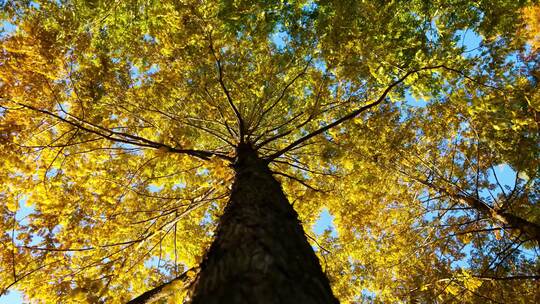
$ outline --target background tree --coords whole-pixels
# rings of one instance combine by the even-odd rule
[[[267,299],[268,286],[282,286],[278,295],[292,301],[334,301],[325,278],[306,240],[310,241],[340,302],[479,302],[538,301],[538,162],[538,118],[537,59],[531,17],[536,8],[526,2],[386,1],[258,1],[113,1],[8,1],[3,4],[3,19],[17,29],[3,34],[0,57],[1,155],[0,277],[2,292],[16,287],[28,297],[43,302],[142,302],[150,298],[211,302],[207,292],[225,284],[214,296],[256,296]],[[324,208],[333,214],[336,231],[315,235],[310,229]],[[261,288],[250,288],[229,278],[250,268],[266,274],[247,278]],[[515,179],[510,185],[499,180],[499,167],[506,167]],[[243,267],[241,255],[256,262]],[[297,254],[307,258],[291,263]],[[471,39],[481,41],[470,50]]]

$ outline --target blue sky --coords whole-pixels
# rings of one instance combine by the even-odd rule
[[[3,21],[0,26],[0,36],[3,36],[12,32],[15,31],[16,27],[12,24],[6,21]]]
[[[23,303],[23,297],[22,293],[16,290],[12,290],[7,293],[9,294],[0,297],[0,304],[12,304]]]

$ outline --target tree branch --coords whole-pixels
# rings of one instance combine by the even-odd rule
[[[417,70],[410,71],[394,82],[388,86],[377,100],[358,109],[353,111],[337,120],[306,135],[293,142],[284,148],[266,158],[269,162],[283,154],[289,151],[301,143],[313,137],[323,133],[328,130],[354,118],[363,112],[376,106],[383,102],[388,94],[392,89],[400,84],[407,78],[411,75],[425,70],[430,70],[440,68],[443,66],[439,65],[435,66],[421,68]]]
[[[148,291],[133,299],[125,304],[139,304],[150,303],[155,301],[167,295],[171,292],[166,292],[165,288],[172,284],[177,282],[181,282],[185,286],[193,278],[194,278],[199,269],[197,268],[191,268],[179,276]]]
[[[313,187],[302,180],[288,174],[280,172],[275,171],[271,171],[272,174],[280,175],[295,181],[298,182],[305,187],[317,192],[324,192],[324,191]]]
[[[540,275],[519,275],[502,277],[490,276],[480,275],[478,276],[473,276],[473,277],[485,280],[503,281],[516,280],[540,280]]]
[[[114,131],[86,121],[70,114],[66,114],[78,121],[75,122],[49,111],[37,108],[26,104],[18,103],[22,107],[51,116],[63,122],[73,126],[79,129],[99,136],[111,141],[124,143],[136,146],[158,149],[165,149],[167,152],[184,154],[196,157],[205,160],[209,160],[213,155],[232,162],[232,158],[226,155],[219,153],[202,150],[182,149],[175,148],[162,143],[155,142],[142,137],[122,132]],[[83,126],[85,124],[91,126],[89,127]],[[95,128],[95,129],[89,128],[91,127]],[[104,132],[108,133],[110,134],[105,134]],[[95,130],[98,129],[102,131]]]
[[[235,106],[229,91],[226,86],[224,82],[224,74],[220,59],[217,56],[213,46],[213,41],[210,35],[210,49],[215,60],[217,65],[219,75],[218,80],[220,85],[226,96],[227,100],[235,115],[237,119],[239,130],[239,140],[242,144],[244,140],[245,130],[244,122],[239,111],[237,107]]]

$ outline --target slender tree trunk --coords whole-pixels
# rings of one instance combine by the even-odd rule
[[[328,281],[311,246],[307,241],[297,215],[285,196],[280,185],[273,177],[265,162],[258,158],[256,152],[247,145],[243,145],[238,148],[238,157],[235,166],[236,176],[232,189],[230,200],[220,220],[214,241],[200,266],[200,272],[191,287],[189,304],[235,303],[338,303],[332,292]]]
[[[425,184],[433,188],[441,193],[445,194],[464,204],[476,210],[484,216],[502,224],[509,226],[509,228],[517,230],[527,238],[536,241],[538,246],[540,243],[540,225],[536,224],[516,215],[496,209],[488,205],[481,200],[473,196],[465,195],[455,192],[451,192],[445,188],[426,182]]]

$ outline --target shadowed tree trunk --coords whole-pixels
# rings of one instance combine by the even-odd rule
[[[220,220],[214,241],[200,266],[200,272],[191,287],[189,303],[195,304],[232,303],[338,303],[332,292],[328,281],[311,246],[307,241],[297,215],[285,196],[280,185],[273,177],[265,161],[258,158],[256,153],[248,144],[239,146],[237,161],[235,165],[236,176],[232,189],[230,200]]]

